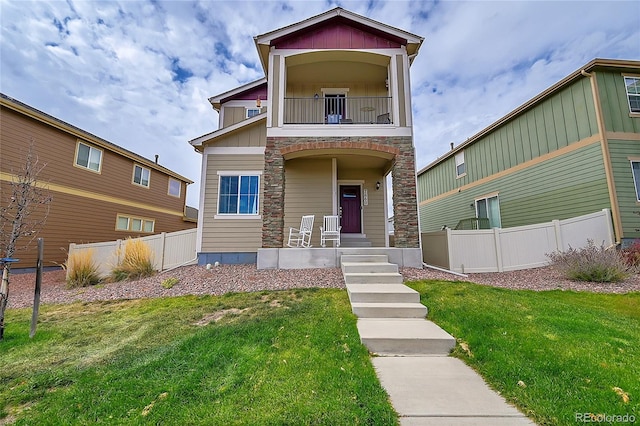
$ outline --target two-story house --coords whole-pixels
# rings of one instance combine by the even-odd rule
[[[624,244],[640,237],[640,61],[595,59],[459,145],[420,171],[418,177],[422,232],[439,231],[443,225],[453,228],[471,218],[482,218],[488,227],[512,227],[565,219],[595,212],[606,208],[611,210],[616,241]]]
[[[11,191],[11,184],[24,166],[31,143],[39,166],[45,166],[37,177],[39,182],[50,193],[51,201],[45,224],[37,236],[44,238],[44,266],[53,266],[65,262],[70,243],[87,243],[115,240],[194,228],[197,220],[185,208],[187,186],[192,181],[152,161],[2,94],[0,98],[0,120],[2,128],[0,135],[0,202],[6,207]],[[37,258],[37,247],[33,243],[25,250],[27,239],[20,239],[14,257],[20,259],[15,268],[35,267]]]
[[[339,7],[300,22],[255,37],[255,43],[266,77],[210,98],[210,102],[219,115],[219,130],[189,141],[202,155],[198,248],[200,263],[219,261],[226,263],[258,263],[258,267],[295,267],[328,265],[322,259],[319,228],[325,215],[340,215],[342,249],[354,245],[399,251],[401,262],[419,265],[420,260],[415,167],[409,71],[423,41],[421,37],[353,13]],[[285,248],[288,228],[299,227],[302,215],[315,215],[315,223],[311,241],[313,248],[301,254],[306,260],[283,262],[283,258],[294,259],[296,249]],[[392,178],[392,201],[395,220],[395,247],[390,249],[387,228],[387,179]]]

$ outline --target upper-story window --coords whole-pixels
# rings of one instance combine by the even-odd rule
[[[102,150],[91,146],[82,142],[78,141],[77,145],[75,163],[76,166],[82,167],[99,173],[101,171],[102,155]]]
[[[466,173],[466,168],[464,155],[464,151],[461,151],[455,155],[456,175],[456,177],[461,177],[465,175]]]
[[[631,113],[640,113],[640,76],[625,76],[624,79],[628,102]]]
[[[178,180],[173,178],[169,178],[168,194],[175,197],[180,197],[181,191],[181,182]]]
[[[133,183],[146,187],[149,187],[150,177],[150,169],[145,168],[139,165],[135,164],[134,166],[133,179]]]
[[[247,108],[246,111],[246,118],[250,118],[260,114],[260,109],[258,108]]]

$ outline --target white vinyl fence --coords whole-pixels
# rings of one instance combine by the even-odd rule
[[[608,247],[614,244],[611,215],[608,208],[598,212],[565,220],[555,220],[551,222],[510,228],[497,228],[486,230],[446,230],[422,234],[422,247],[424,263],[462,273],[499,272],[533,268],[550,264],[547,255],[555,251],[564,251],[570,248],[578,249],[584,247],[590,239],[598,246],[602,245]]]
[[[154,268],[159,271],[170,269],[178,266],[197,263],[196,244],[196,229],[190,229],[169,233],[165,233],[139,238],[149,245],[153,253],[154,259]],[[118,240],[114,241],[85,244],[70,244],[69,249],[69,255],[75,252],[89,249],[93,249],[93,259],[101,276],[105,276],[109,275],[111,271],[119,262],[118,256],[121,252],[120,249],[126,240]]]

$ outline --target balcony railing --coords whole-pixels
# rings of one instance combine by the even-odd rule
[[[392,124],[391,97],[358,97],[329,96],[325,97],[295,98],[284,98],[284,124],[388,124]]]

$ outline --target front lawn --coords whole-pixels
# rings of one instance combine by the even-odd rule
[[[186,297],[42,306],[37,335],[33,340],[28,339],[31,309],[8,309],[6,339],[0,343],[0,423],[15,421],[17,425],[78,424],[182,424],[197,425],[261,424],[395,425],[397,417],[377,379],[366,349],[360,343],[347,295],[343,290],[297,290],[198,297]]]
[[[458,344],[453,354],[462,359],[478,371],[490,385],[540,425],[577,425],[586,420],[598,424],[623,424],[625,415],[640,423],[640,293],[621,295],[550,291],[540,292],[507,290],[461,282],[419,281],[409,285],[421,293],[421,300],[429,309],[429,318],[456,337]]]

